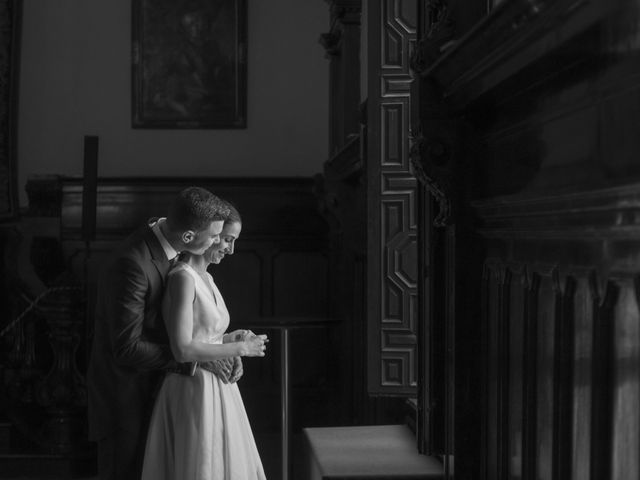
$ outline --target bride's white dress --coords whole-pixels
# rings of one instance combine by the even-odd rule
[[[225,384],[211,372],[198,368],[193,377],[176,374],[167,374],[156,400],[147,439],[142,480],[259,480],[266,479],[237,383]],[[170,275],[182,269],[193,276],[195,283],[193,338],[206,343],[222,343],[222,337],[229,324],[229,314],[221,295],[211,276],[207,274],[209,285],[187,264],[178,263]]]

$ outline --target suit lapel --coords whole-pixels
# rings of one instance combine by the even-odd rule
[[[151,260],[159,274],[163,285],[167,274],[170,267],[170,263],[159,241],[149,225],[146,225],[143,236],[151,255]]]

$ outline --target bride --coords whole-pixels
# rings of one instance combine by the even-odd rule
[[[193,376],[168,373],[157,396],[150,424],[143,466],[142,480],[261,480],[266,479],[237,383],[224,381],[208,370],[196,368]],[[240,356],[265,356],[267,337],[243,330],[225,333],[229,323],[229,315],[223,299],[207,268],[212,263],[218,263],[227,255],[233,254],[234,246],[242,227],[240,216],[235,208],[231,207],[232,212],[220,235],[220,242],[211,246],[203,255],[184,254],[169,274],[163,307],[163,312],[173,354],[178,362],[205,362]]]

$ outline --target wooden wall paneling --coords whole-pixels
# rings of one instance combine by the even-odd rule
[[[417,380],[416,369],[417,270],[415,194],[416,183],[409,166],[409,117],[410,109],[409,86],[412,79],[409,67],[411,45],[415,40],[417,1],[384,0],[369,5],[369,43],[368,152],[367,164],[369,225],[368,232],[369,261],[368,266],[368,391],[374,394],[414,394]]]
[[[590,451],[592,430],[591,425],[592,366],[593,358],[592,353],[593,339],[594,303],[589,270],[584,269],[580,271],[571,270],[576,280],[574,299],[574,339],[572,415],[572,430],[571,469],[569,478],[573,480],[591,480],[590,471]]]
[[[574,39],[605,18],[624,4],[630,5],[634,3],[621,1],[613,2],[600,1],[580,4],[578,9],[572,0],[540,0],[533,9],[525,2],[505,2],[471,28],[438,58],[424,74],[434,77],[446,90],[445,94],[456,105],[467,105],[494,89],[540,59],[552,57],[555,50]],[[457,19],[458,13],[451,12]]]
[[[508,302],[506,309],[505,336],[507,344],[507,350],[504,360],[508,367],[508,385],[506,391],[506,407],[505,416],[506,432],[504,436],[504,478],[515,479],[521,479],[523,475],[523,467],[524,403],[524,366],[526,349],[525,348],[525,297],[528,287],[528,280],[527,271],[524,265],[513,262],[509,262],[506,267],[509,275],[509,282],[505,285]]]
[[[486,263],[482,288],[484,373],[483,382],[481,468],[483,478],[619,480],[639,477],[640,423],[636,410],[640,402],[638,300],[633,279],[638,270],[638,164],[630,159],[637,155],[638,140],[630,133],[638,123],[638,68],[637,37],[640,8],[634,0],[583,2],[542,0],[532,11],[526,2],[506,2],[445,48],[437,41],[448,34],[448,20],[462,18],[463,2],[428,2],[429,8],[442,13],[424,45],[420,92],[428,95],[433,84],[440,89],[441,104],[426,102],[419,104],[422,131],[415,131],[425,172],[436,175],[444,156],[428,151],[431,129],[427,130],[423,120],[434,117],[432,110],[450,111],[453,122],[469,121],[481,136],[486,152],[469,152],[470,161],[477,169],[468,190],[463,175],[449,175],[432,190],[450,183],[453,191],[468,191],[477,214],[473,228],[485,238],[480,258],[493,261],[490,272]],[[459,421],[462,408],[456,403],[456,436],[470,435],[478,423]],[[456,477],[473,478],[475,471],[458,461],[469,452],[456,450]],[[456,357],[455,371],[457,397],[468,368]],[[473,283],[455,282],[457,298],[469,296]],[[456,348],[461,349],[462,328],[456,328]],[[415,104],[427,95],[411,97]],[[436,278],[446,282],[446,273]],[[455,213],[452,221],[461,224]]]
[[[575,341],[575,291],[576,283],[573,276],[567,276],[561,279],[561,292],[556,317],[554,345],[554,386],[553,451],[552,470],[554,479],[566,479],[570,478],[573,445],[572,438],[572,427],[573,395],[574,391],[573,376]]]
[[[435,387],[436,383],[441,386],[443,363],[440,351],[441,343],[437,341],[434,304],[431,300],[434,295],[435,287],[432,281],[434,269],[433,233],[431,223],[427,220],[431,217],[432,207],[432,200],[425,188],[419,186],[417,190],[418,214],[418,257],[417,261],[418,289],[418,323],[417,327],[418,343],[418,399],[417,432],[418,448],[421,453],[428,454],[444,450],[441,442],[444,420],[440,412],[444,404],[441,394],[443,388]]]
[[[553,479],[636,478],[638,467],[640,421],[634,409],[639,401],[639,364],[640,336],[637,291],[637,226],[634,220],[637,207],[637,185],[626,185],[621,187],[552,196],[501,200],[498,210],[483,209],[484,224],[493,228],[485,232],[494,255],[502,255],[506,258],[526,258],[527,268],[533,272],[531,293],[540,290],[527,307],[530,320],[527,332],[524,379],[526,388],[525,393],[525,455],[523,471],[524,479],[549,475],[549,469],[541,469],[540,448],[552,451],[551,472]],[[542,258],[547,262],[555,261],[557,298],[553,335],[544,317],[551,314],[549,287],[543,292],[545,274],[541,275],[539,264],[529,261]],[[544,414],[544,404],[549,378],[552,382],[551,417]],[[553,351],[552,370],[544,367],[544,356]],[[544,304],[546,313],[534,312]],[[512,311],[508,328],[514,325]]]
[[[317,249],[307,251],[301,250],[280,250],[272,257],[273,270],[271,280],[278,285],[289,285],[288,289],[273,290],[273,310],[275,316],[302,316],[326,318],[329,314],[328,307],[328,264],[326,256],[319,244]]]
[[[602,291],[595,271],[590,279],[590,283],[593,308],[592,373],[591,398],[591,425],[590,476],[592,480],[599,479],[607,480],[611,478],[612,462],[613,398],[614,380],[613,376],[614,334],[614,316],[620,288],[613,282],[605,281]]]
[[[482,274],[481,291],[481,324],[482,362],[481,407],[480,427],[481,431],[480,438],[480,480],[486,480],[491,479],[490,465],[491,461],[490,450],[491,435],[490,406],[489,398],[491,389],[491,380],[490,371],[491,367],[489,341],[491,332],[489,326],[491,315],[491,287],[492,271],[495,269],[485,263]]]
[[[332,317],[340,320],[333,341],[339,353],[332,357],[332,368],[341,374],[341,404],[333,406],[340,412],[341,424],[372,424],[371,401],[367,396],[366,353],[366,305],[364,300],[366,293],[366,189],[363,179],[363,124],[365,120],[361,110],[361,28],[362,0],[330,0],[330,30],[319,37],[329,60],[329,157],[325,163],[319,189],[321,200],[321,209],[330,226],[328,306]]]
[[[539,288],[540,277],[531,273],[525,296],[524,308],[525,312],[524,351],[524,364],[523,368],[524,388],[524,406],[523,451],[523,466],[524,480],[532,480],[536,478],[536,456],[538,413],[537,383],[538,373],[538,343],[537,314],[538,304],[537,300]]]
[[[638,289],[640,277],[630,272],[616,272],[610,274],[609,281],[614,282],[619,288],[616,305],[613,311],[612,351],[613,370],[610,374],[613,382],[611,418],[611,429],[613,436],[611,444],[611,479],[616,480],[623,480],[631,478],[640,478],[640,416],[639,407],[640,404],[640,319]]]
[[[552,478],[552,464],[554,448],[554,421],[555,352],[556,330],[560,299],[560,290],[557,270],[553,267],[532,268],[532,279],[531,303],[536,305],[531,309],[532,332],[535,339],[535,385],[534,396],[535,400],[534,415],[536,420],[533,434],[535,438],[535,444],[531,445],[531,463],[534,467],[528,473],[541,478]]]
[[[340,373],[341,380],[342,402],[338,409],[342,424],[372,424],[369,406],[370,401],[366,392],[367,379],[366,372],[366,296],[366,237],[364,233],[366,227],[364,187],[357,172],[353,172],[347,177],[338,176],[333,162],[326,162],[325,169],[322,210],[330,225],[328,253],[329,278],[326,308],[339,323],[336,329],[334,343],[340,353],[332,358],[333,369]],[[355,155],[359,158],[357,149]]]
[[[271,282],[274,272],[273,259],[274,253],[278,248],[263,241],[261,247],[257,249],[257,252],[260,256],[261,260],[260,264],[261,268],[260,273],[261,283],[260,302],[260,310],[261,314],[268,317],[274,315],[274,296],[273,283]],[[267,281],[271,285],[265,284]]]
[[[509,434],[509,410],[510,376],[511,365],[509,360],[510,354],[509,344],[510,340],[510,299],[512,275],[510,270],[504,266],[499,285],[499,306],[497,322],[498,333],[497,331],[498,381],[498,404],[497,408],[499,419],[497,427],[498,439],[497,478],[503,479],[507,478],[509,448],[508,444]]]
[[[367,338],[364,334],[367,330],[367,323],[366,316],[367,306],[366,302],[367,294],[366,290],[367,278],[366,257],[363,255],[355,258],[350,279],[354,282],[355,287],[351,308],[352,306],[354,312],[358,312],[353,319],[353,323],[351,332],[353,340],[353,347],[360,354],[355,357],[351,380],[353,384],[361,388],[353,388],[351,407],[353,411],[352,416],[356,424],[364,424],[373,418],[369,409],[369,404],[367,401],[367,380],[363,375],[367,370],[368,364],[366,360]]]
[[[209,271],[212,275],[224,298],[229,311],[233,313],[232,321],[236,322],[268,315],[268,311],[265,308],[264,295],[263,291],[265,278],[265,256],[260,247],[255,241],[245,240],[241,234],[234,250],[232,261],[224,262],[210,267]],[[242,272],[242,282],[236,282],[230,283],[229,279],[234,278],[236,272]]]
[[[331,21],[330,31],[321,35],[319,40],[326,50],[326,58],[330,59],[329,72],[330,83],[329,92],[329,154],[332,156],[346,144],[350,137],[359,134],[360,76],[360,34],[361,0],[329,0]]]
[[[318,254],[323,258],[327,248],[327,224],[317,211],[317,199],[314,193],[315,183],[310,179],[211,179],[201,178],[159,179],[112,178],[100,179],[98,184],[96,241],[91,244],[92,251],[100,255],[109,251],[123,238],[137,228],[150,217],[164,215],[173,195],[188,185],[200,185],[235,203],[243,216],[243,231],[238,244],[238,253],[242,252],[243,260],[249,262],[249,255],[254,255],[253,266],[260,266],[260,294],[252,297],[261,304],[256,312],[265,316],[274,315],[273,259],[283,252],[308,252],[312,256]],[[61,237],[67,253],[78,256],[83,246],[81,239],[82,187],[80,179],[64,179],[62,190]],[[218,277],[222,280],[227,274],[238,273],[225,263],[218,266]],[[289,263],[289,269],[294,271],[294,266]],[[326,271],[313,273],[326,275]]]
[[[431,301],[443,303],[443,315],[436,331],[443,343],[444,361],[443,373],[444,393],[444,405],[442,410],[444,418],[444,453],[448,459],[445,469],[445,475],[454,475],[453,471],[464,461],[474,461],[465,454],[475,452],[475,445],[469,450],[469,442],[474,443],[472,436],[456,436],[456,424],[473,415],[474,410],[470,404],[473,400],[472,390],[469,386],[473,379],[473,373],[468,371],[468,376],[455,377],[460,365],[468,365],[469,359],[477,353],[474,348],[470,348],[468,341],[472,336],[473,316],[465,309],[473,302],[472,297],[463,296],[464,288],[460,288],[461,280],[465,278],[463,264],[460,260],[460,250],[465,247],[459,236],[458,224],[444,227],[437,237],[442,247],[436,249],[436,255],[443,256],[444,262],[442,272],[446,272],[443,277],[438,276],[445,290],[437,290],[436,294],[441,299]],[[455,455],[463,451],[466,453],[456,460]]]
[[[486,347],[485,388],[485,410],[486,414],[484,438],[486,443],[485,452],[486,465],[484,467],[485,478],[490,479],[499,478],[500,460],[500,453],[499,449],[502,419],[500,413],[501,402],[500,395],[500,369],[501,361],[499,348],[500,338],[500,326],[502,313],[503,287],[505,272],[503,264],[495,260],[488,260],[485,264],[483,277],[484,283],[483,291],[486,304],[485,308],[484,331],[484,340]]]

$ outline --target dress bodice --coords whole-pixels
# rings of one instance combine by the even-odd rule
[[[142,480],[181,480],[185,479],[202,480],[267,480],[264,471],[237,382],[228,382],[211,371],[204,368],[197,368],[192,376],[167,373],[156,399],[147,437],[142,475]],[[191,275],[194,280],[195,289],[193,297],[193,338],[206,343],[220,343],[229,323],[229,315],[221,295],[209,273],[201,277],[190,265],[179,262],[169,274]],[[171,301],[169,289],[164,298],[164,310],[166,314]]]
[[[192,339],[207,343],[222,343],[222,338],[229,325],[229,314],[221,294],[212,278],[210,274],[206,272],[206,280],[200,275],[189,265],[185,263],[178,262],[174,268],[169,272],[169,277],[179,271],[184,271],[193,277],[195,286],[195,290],[193,304],[193,330]],[[168,316],[168,306],[171,299],[168,291],[164,298],[163,313]]]

